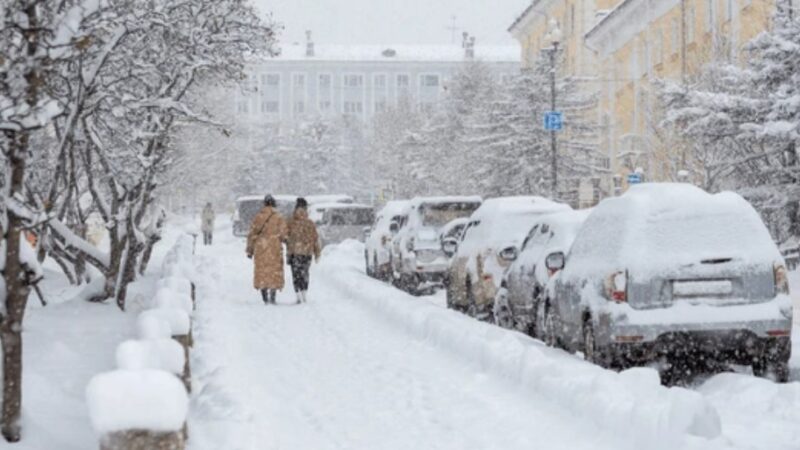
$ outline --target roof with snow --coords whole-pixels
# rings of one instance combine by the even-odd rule
[[[483,200],[480,196],[437,196],[435,197],[416,197],[410,201],[410,207],[414,208],[420,205],[463,203],[481,204]]]
[[[266,60],[271,62],[276,61],[339,61],[390,62],[394,61],[405,62],[465,62],[465,50],[459,45],[334,45],[326,44],[314,46],[314,56],[306,56],[306,44],[284,45],[279,56]],[[475,45],[475,60],[487,62],[499,62],[518,63],[522,59],[519,46],[485,46]]]

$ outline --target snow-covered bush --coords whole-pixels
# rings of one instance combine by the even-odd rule
[[[185,362],[184,351],[181,345],[173,339],[162,338],[159,339],[129,340],[122,343],[117,347],[116,354],[117,368],[127,370],[159,369],[179,376],[183,372]]]

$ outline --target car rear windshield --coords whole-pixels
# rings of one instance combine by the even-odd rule
[[[371,209],[359,208],[352,209],[342,208],[336,208],[325,212],[323,222],[325,224],[335,226],[365,226],[372,225],[374,218],[374,213]]]
[[[765,249],[769,250],[775,247],[762,225],[739,215],[727,212],[718,214],[678,215],[667,217],[656,217],[647,222],[641,231],[641,237],[644,241],[647,253],[666,259],[672,256],[684,258],[694,255],[700,258],[718,258],[739,257],[745,255],[760,259],[758,254],[763,254]]]
[[[249,222],[254,218],[263,207],[263,200],[247,200],[243,201],[240,201],[238,207],[239,212],[239,216],[242,221]]]
[[[429,227],[442,227],[453,220],[470,216],[480,205],[476,203],[467,203],[460,202],[456,203],[448,203],[426,204],[420,207],[423,225]]]

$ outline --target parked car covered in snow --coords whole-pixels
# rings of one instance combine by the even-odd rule
[[[505,328],[515,328],[537,338],[543,322],[542,306],[544,302],[544,292],[550,279],[555,274],[546,267],[546,260],[549,255],[556,253],[567,254],[583,223],[590,214],[591,210],[580,210],[578,211],[565,211],[543,216],[532,228],[523,242],[518,258],[508,267],[503,276],[500,289],[497,293],[494,304],[494,315],[495,323]]]
[[[443,249],[448,256],[453,256],[453,255],[458,243],[461,239],[462,234],[469,222],[469,217],[464,217],[453,220],[441,228],[439,239]]]
[[[786,381],[791,348],[792,304],[788,294],[787,272],[780,254],[758,214],[741,196],[731,193],[709,194],[691,185],[649,184],[634,187],[621,197],[606,200],[596,207],[581,229],[567,258],[555,256],[547,264],[552,271],[562,269],[546,306],[545,333],[551,341],[573,351],[583,351],[586,359],[607,367],[623,367],[656,361],[709,360],[752,366],[755,375],[774,373],[779,380]]]
[[[568,205],[557,203],[541,197],[529,196],[497,198],[488,200],[472,215],[460,241],[448,271],[446,286],[448,307],[465,312],[470,315],[484,319],[491,318],[494,300],[505,270],[518,256],[520,246],[534,223],[545,215],[572,209]]]
[[[260,196],[249,196],[239,197],[236,202],[233,218],[233,235],[240,237],[246,237],[249,232],[252,221],[258,213],[264,206],[264,195]],[[288,218],[292,213],[297,197],[292,195],[274,195],[276,202],[276,209],[283,215]]]
[[[369,226],[374,222],[375,216],[374,210],[370,205],[356,204],[328,203],[317,206],[323,211],[320,218],[315,221],[320,237],[322,247],[335,243],[339,243],[348,239],[364,240],[364,229]]]
[[[481,206],[482,198],[473,196],[469,197],[422,197],[413,199],[409,204],[404,215],[408,218],[397,226],[402,226],[393,242],[393,261],[395,282],[404,290],[414,293],[443,283],[449,263],[449,258],[442,249],[440,234],[442,227],[456,219],[468,217]]]
[[[253,195],[240,197],[236,200],[233,218],[233,233],[235,236],[244,237],[248,234],[251,222],[263,207],[264,196]],[[325,204],[352,204],[354,200],[351,196],[345,195],[313,195],[305,197],[309,205],[309,215],[312,220],[319,220],[323,217],[319,212],[317,218],[310,216],[315,213],[314,205]],[[276,202],[276,209],[287,219],[291,218],[298,196],[292,195],[274,195]]]
[[[365,242],[365,251],[366,271],[368,275],[385,281],[391,280],[392,273],[391,262],[391,246],[393,237],[398,231],[397,224],[401,221],[403,213],[409,202],[407,201],[390,201],[378,212],[374,223],[369,232]],[[395,226],[391,227],[394,222]]]

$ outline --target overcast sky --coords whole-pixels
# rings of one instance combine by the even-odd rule
[[[508,27],[530,2],[530,0],[254,0],[264,11],[273,13],[273,17],[284,25],[282,44],[304,41],[304,32],[308,29],[313,31],[314,41],[320,44],[445,44],[451,43],[452,16],[456,15],[457,38],[460,43],[461,31],[468,31],[477,37],[478,44],[511,45],[515,43],[507,31]]]

